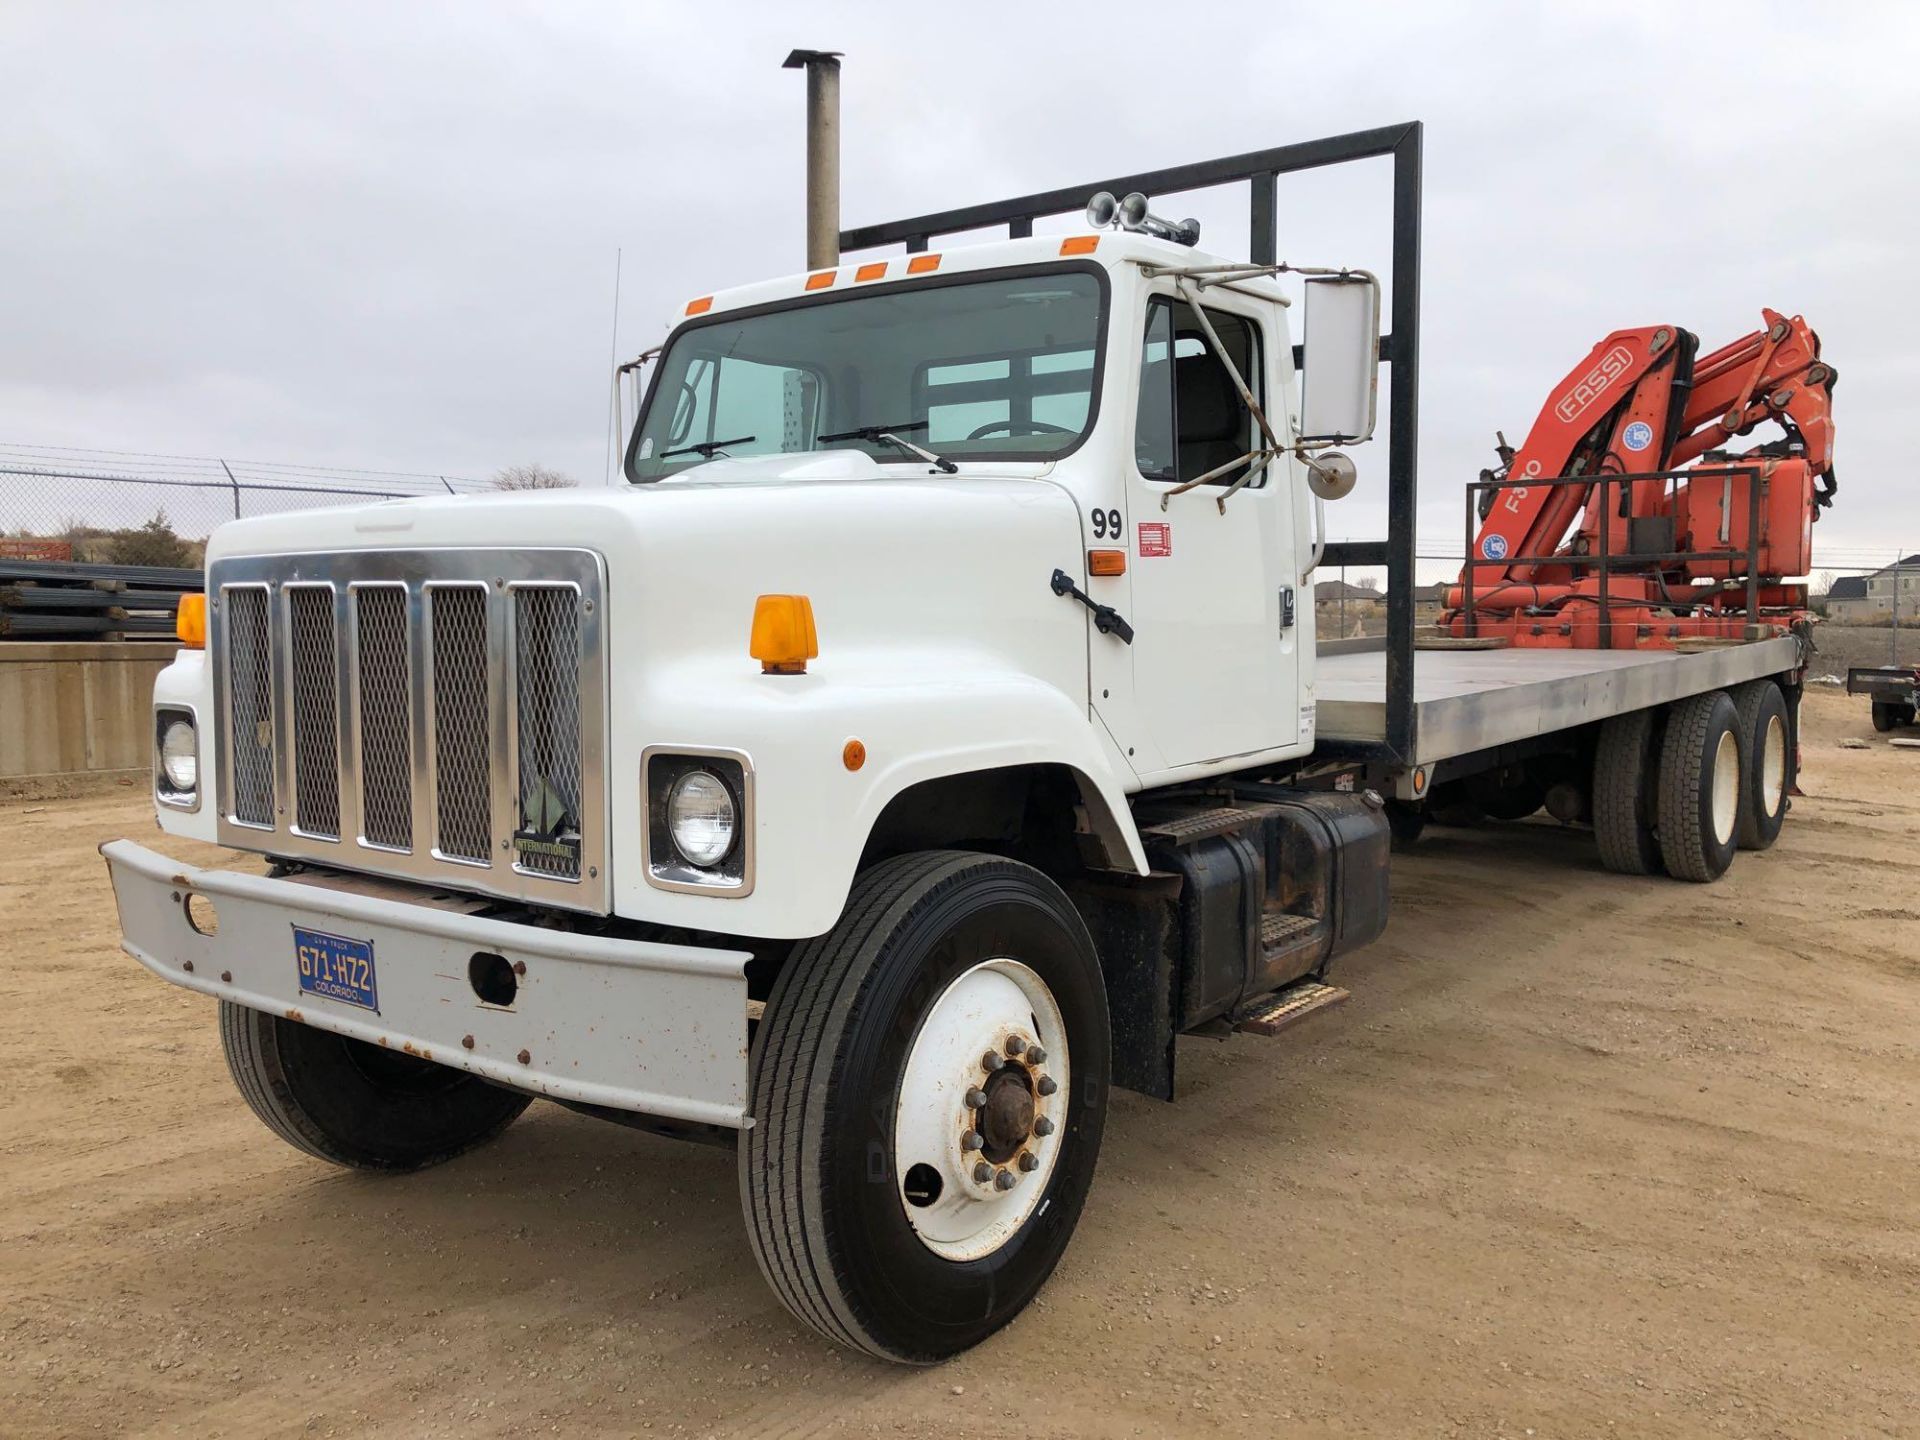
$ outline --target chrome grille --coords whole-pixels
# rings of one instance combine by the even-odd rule
[[[552,849],[522,844],[519,863],[531,871],[572,879],[578,877],[581,780],[577,592],[571,586],[527,586],[514,589],[519,836],[558,842]]]
[[[412,725],[406,589],[382,585],[356,589],[357,683],[359,698],[359,748],[363,834],[371,844],[407,850],[412,846]]]
[[[601,913],[607,909],[605,580],[598,557],[584,550],[371,551],[218,560],[211,567],[213,667],[219,723],[219,830],[225,843],[287,857]]]
[[[231,717],[228,745],[232,766],[232,814],[242,825],[272,826],[275,816],[272,666],[270,652],[270,595],[265,587],[235,587],[226,593],[227,625],[230,637],[227,654],[229,712]]]
[[[332,587],[307,585],[288,588],[288,620],[292,661],[290,695],[294,765],[293,788],[295,823],[307,834],[335,839],[340,835],[335,595]]]
[[[487,591],[479,586],[433,586],[429,590],[433,711],[434,771],[436,779],[436,843],[442,854],[484,864],[492,857]]]

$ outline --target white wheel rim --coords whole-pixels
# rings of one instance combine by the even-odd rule
[[[1716,841],[1725,846],[1733,837],[1737,818],[1739,786],[1739,748],[1736,735],[1731,730],[1722,732],[1715,748],[1711,781],[1712,818]]]
[[[1770,716],[1764,734],[1762,754],[1761,794],[1765,816],[1770,817],[1778,813],[1783,799],[1786,780],[1786,736],[1784,723],[1779,716]]]
[[[1042,1199],[1063,1142],[1071,1073],[1062,1013],[1047,986],[1031,968],[1013,959],[993,959],[975,966],[952,981],[931,1007],[912,1044],[900,1085],[894,1131],[894,1173],[903,1210],[923,1244],[948,1260],[973,1260],[992,1254],[1011,1239]],[[988,1068],[988,1055],[999,1059],[998,1069]]]

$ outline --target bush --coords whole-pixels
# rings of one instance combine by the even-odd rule
[[[177,534],[163,512],[158,514],[137,529],[119,531],[112,538],[112,564],[182,568],[194,568],[200,563],[197,548]]]

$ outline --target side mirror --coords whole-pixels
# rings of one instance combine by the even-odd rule
[[[1362,271],[1333,276],[1306,280],[1304,343],[1305,361],[1299,441],[1304,444],[1351,444],[1370,439],[1376,425],[1380,290],[1377,280]]]

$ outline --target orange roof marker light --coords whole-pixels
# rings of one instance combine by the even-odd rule
[[[1066,256],[1092,254],[1096,251],[1099,244],[1100,237],[1096,235],[1070,236],[1060,243],[1059,255]]]
[[[176,635],[184,647],[194,649],[205,649],[207,636],[207,597],[204,592],[183,593],[179,598],[176,614]]]
[[[712,295],[691,300],[685,307],[685,316],[694,316],[706,313],[711,309],[713,301]]]
[[[804,595],[764,594],[757,597],[750,638],[750,655],[761,662],[763,674],[797,675],[806,673],[806,663],[819,654],[816,626],[809,597]]]
[[[838,273],[830,269],[810,274],[805,283],[805,290],[812,291],[831,287],[834,283]]]
[[[880,279],[884,277],[888,268],[886,262],[875,262],[861,265],[857,270],[855,276],[856,282],[865,282]]]
[[[918,254],[909,259],[907,268],[908,274],[925,274],[938,270],[941,262],[941,254]]]

